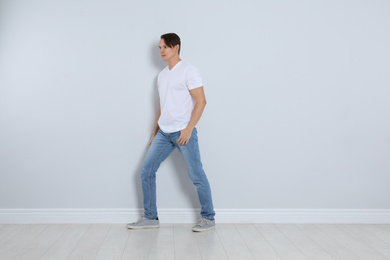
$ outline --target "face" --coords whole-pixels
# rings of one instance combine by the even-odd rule
[[[178,51],[179,45],[177,45],[174,47],[173,48],[166,45],[164,39],[161,39],[159,45],[160,50],[160,54],[163,60],[165,61],[169,60],[176,55],[178,55]]]

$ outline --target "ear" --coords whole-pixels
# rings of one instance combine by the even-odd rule
[[[178,54],[179,48],[179,44],[177,44],[174,48],[174,49]]]

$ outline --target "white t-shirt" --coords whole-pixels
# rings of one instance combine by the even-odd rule
[[[190,90],[203,86],[202,79],[197,69],[192,65],[185,61],[181,60],[169,71],[169,66],[165,67],[158,75],[157,85],[160,99],[161,114],[157,124],[163,132],[168,133],[176,132],[186,128],[191,118],[195,104],[195,100],[190,93]]]

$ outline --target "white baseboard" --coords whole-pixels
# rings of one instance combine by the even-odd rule
[[[367,223],[376,224],[390,223],[390,209],[216,209],[216,219],[217,223]],[[118,209],[0,209],[0,223],[6,224],[35,223],[123,223],[132,222],[138,219],[143,213],[143,209],[124,209],[120,208]],[[160,223],[193,223],[200,217],[199,213],[200,209],[159,209],[159,215]]]

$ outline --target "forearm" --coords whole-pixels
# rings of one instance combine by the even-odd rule
[[[206,105],[206,101],[204,100],[200,101],[197,101],[195,104],[192,115],[190,121],[187,126],[187,130],[188,129],[192,131],[200,119],[203,113],[204,109]]]

